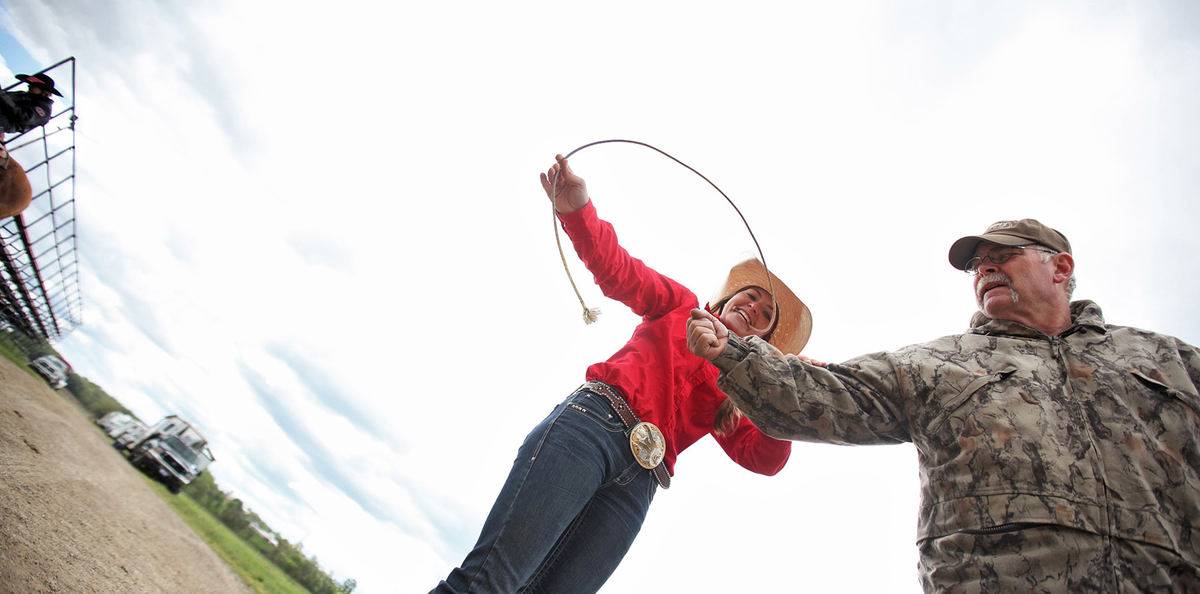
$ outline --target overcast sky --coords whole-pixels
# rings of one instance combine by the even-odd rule
[[[1066,233],[1075,250],[1079,297],[1098,301],[1110,323],[1154,329],[1200,344],[1197,208],[1200,168],[1200,5],[1189,1],[947,2],[397,2],[3,2],[2,26],[21,48],[8,44],[0,84],[73,55],[77,60],[77,210],[84,323],[56,344],[73,366],[147,421],[175,413],[195,422],[212,443],[214,479],[340,579],[354,577],[363,593],[428,591],[469,551],[525,433],[582,381],[585,367],[620,348],[637,321],[623,306],[602,297],[571,252],[566,255],[586,301],[605,313],[586,327],[555,246],[551,213],[537,180],[555,155],[606,137],[653,143],[704,173],[738,203],[771,266],[812,309],[815,329],[805,354],[834,361],[961,332],[975,309],[968,278],[946,264],[949,243],[1001,219],[1034,217]],[[604,591],[917,591],[915,537],[918,478],[913,446],[847,448],[797,443],[786,470],[771,479],[745,472],[707,438],[682,454],[671,490],[659,492],[640,537]],[[645,147],[609,144],[584,150],[573,159],[603,217],[613,222],[630,252],[707,298],[732,264],[755,251],[734,210],[702,180]]]

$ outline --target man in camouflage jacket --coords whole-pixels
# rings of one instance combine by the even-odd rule
[[[1051,592],[1200,591],[1200,352],[1174,337],[1104,323],[1100,308],[1091,301],[1069,302],[1074,282],[1071,249],[1064,235],[1031,219],[995,223],[983,235],[963,237],[952,246],[949,259],[955,267],[973,272],[979,308],[967,333],[828,365],[780,355],[764,342],[737,338],[699,309],[689,323],[689,348],[721,369],[719,386],[763,432],[777,438],[843,444],[915,443],[922,481],[918,536],[921,582],[928,592]]]

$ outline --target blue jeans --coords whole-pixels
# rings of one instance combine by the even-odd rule
[[[658,485],[650,471],[642,468],[632,456],[625,427],[605,397],[581,390],[571,395],[526,437],[505,483],[483,527],[479,539],[462,564],[431,592],[436,593],[582,593],[598,591],[625,555],[641,527]]]

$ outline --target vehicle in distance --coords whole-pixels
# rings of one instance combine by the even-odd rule
[[[171,492],[176,493],[206,470],[214,459],[205,439],[194,426],[175,415],[169,415],[136,437],[126,448],[130,453],[129,461],[136,467],[165,484]]]
[[[54,389],[61,389],[66,387],[67,383],[67,373],[70,369],[69,365],[57,356],[51,355],[46,355],[35,358],[29,365],[50,384]]]

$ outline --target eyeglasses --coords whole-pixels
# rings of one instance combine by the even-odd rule
[[[1051,254],[1057,254],[1058,252],[1038,246],[1031,245],[1029,246],[1010,246],[1006,249],[983,256],[977,256],[969,260],[966,264],[964,270],[967,274],[974,275],[978,274],[980,267],[987,261],[1000,265],[1022,254],[1024,250],[1031,250]]]

